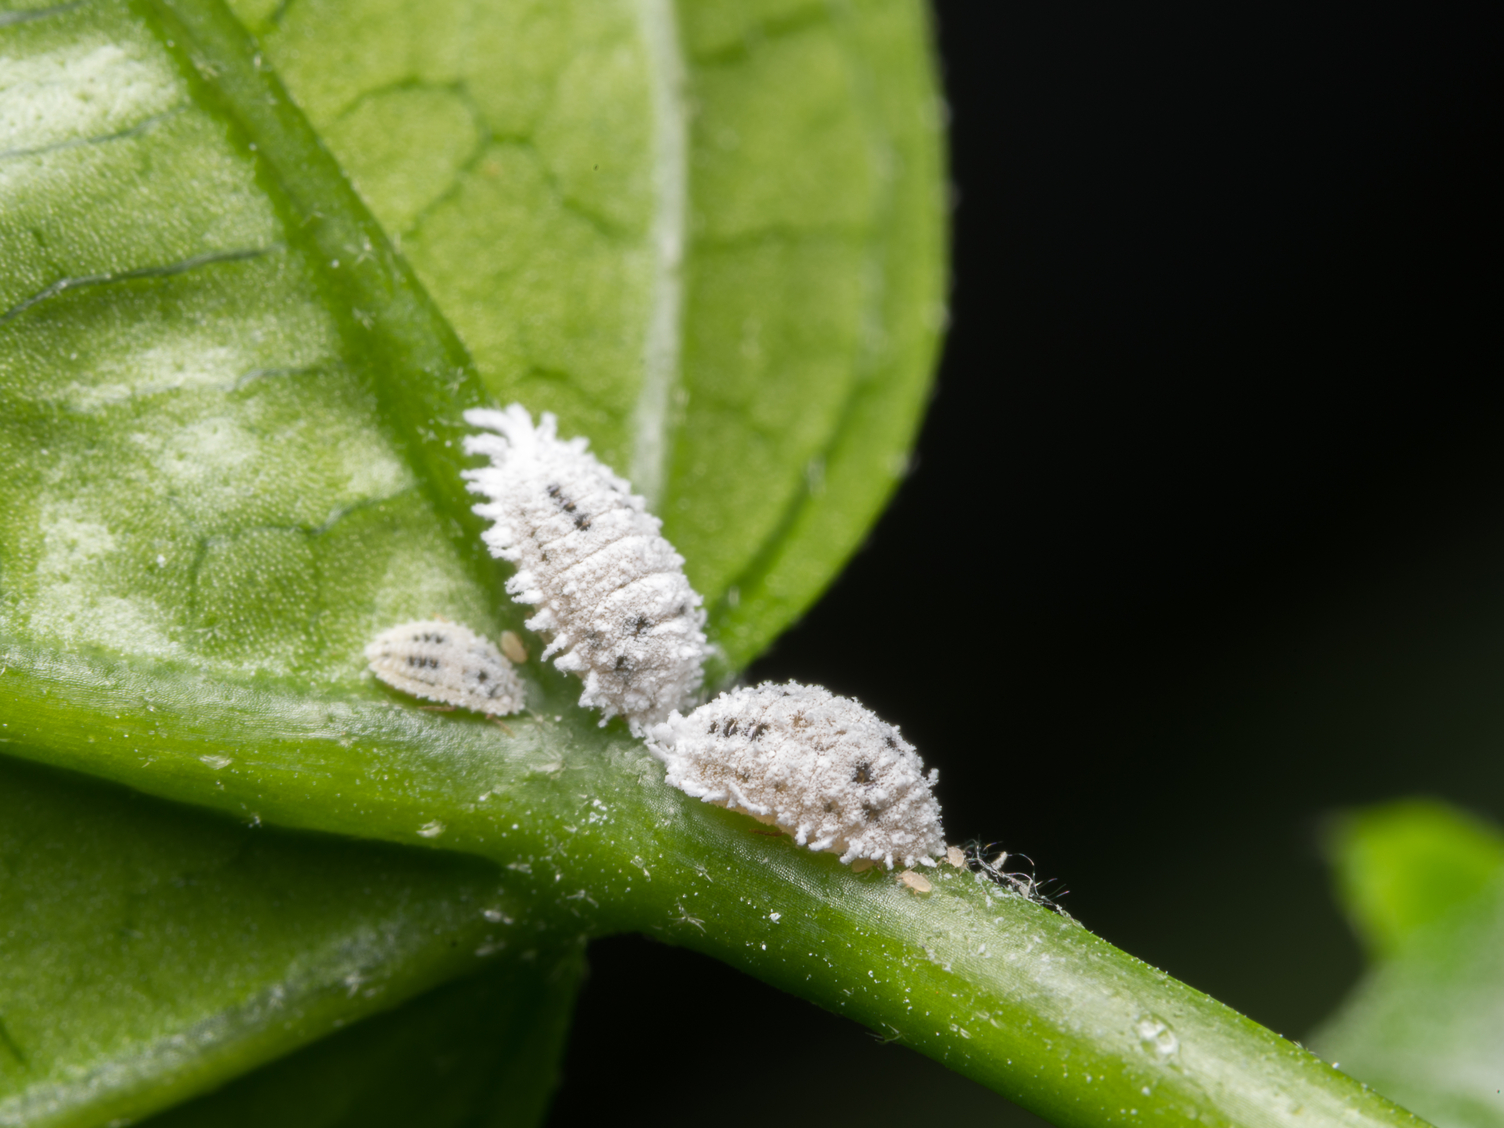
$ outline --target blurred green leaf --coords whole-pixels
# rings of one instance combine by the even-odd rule
[[[1400,951],[1417,930],[1479,894],[1504,868],[1504,836],[1498,828],[1454,807],[1434,800],[1407,800],[1347,813],[1334,822],[1328,844],[1339,896],[1352,925],[1375,958],[1384,959]]]
[[[0,1125],[91,1125],[152,1112],[444,980],[504,959],[512,961],[497,983],[552,960],[553,946],[518,921],[526,908],[501,892],[495,867],[479,861],[252,827],[204,812],[188,810],[67,773],[0,760]],[[578,952],[572,935],[563,950]]]
[[[580,976],[580,951],[576,947],[565,960],[540,965],[538,958],[503,961],[486,972],[446,984],[394,1010],[372,1017],[239,1079],[212,1094],[180,1106],[149,1121],[151,1128],[456,1128],[525,1128],[540,1121],[558,1079],[558,1062]]]
[[[1353,919],[1377,960],[1333,1018],[1311,1037],[1313,1045],[1346,1072],[1444,1128],[1498,1128],[1504,1124],[1504,924],[1504,833],[1467,813],[1435,801],[1415,799],[1345,815],[1332,841],[1338,888]]]

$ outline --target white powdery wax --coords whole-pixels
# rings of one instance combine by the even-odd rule
[[[918,753],[897,732],[857,702],[817,687],[792,682],[734,689],[683,717],[677,713],[647,731],[648,748],[667,765],[667,782],[702,800],[748,813],[793,835],[797,842],[814,850],[838,853],[843,864],[866,860],[887,865],[935,864],[933,858],[946,852],[939,807],[932,790],[939,771],[925,774]]]
[[[490,715],[505,715],[517,712],[524,707],[524,689],[512,667],[491,642],[463,625],[438,620],[407,622],[380,633],[364,650],[372,671],[382,681],[408,694]]]
[[[464,420],[489,432],[466,437],[465,450],[491,458],[491,466],[464,472],[472,490],[491,499],[474,510],[495,523],[482,535],[492,554],[517,565],[506,589],[516,600],[541,607],[526,626],[553,637],[541,657],[557,654],[556,667],[580,675],[586,684],[579,703],[602,710],[604,720],[621,713],[635,732],[689,703],[702,682],[702,663],[708,655],[701,598],[690,586],[682,570],[683,559],[660,533],[661,524],[627,483],[589,453],[586,438],[558,439],[556,417],[544,412],[536,429],[527,410],[517,403],[504,410],[471,409]]]

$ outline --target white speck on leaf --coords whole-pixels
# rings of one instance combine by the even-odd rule
[[[1179,1047],[1178,1037],[1167,1023],[1152,1016],[1148,1016],[1141,1019],[1136,1023],[1135,1030],[1142,1043],[1147,1047],[1153,1050],[1158,1057],[1167,1058],[1175,1054]]]

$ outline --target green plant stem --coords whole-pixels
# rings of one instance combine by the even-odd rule
[[[277,824],[463,851],[503,864],[509,899],[532,906],[531,928],[592,935],[635,929],[710,954],[925,1053],[1061,1125],[1176,1124],[1377,1126],[1422,1123],[1304,1050],[1095,937],[1082,927],[975,875],[945,867],[928,873],[935,891],[917,895],[880,870],[857,876],[830,856],[811,854],[749,819],[692,800],[663,785],[661,767],[622,731],[602,737],[584,712],[512,723],[512,734],[480,721],[355,699],[315,700],[269,688],[228,688],[191,673],[137,668],[41,654],[13,645],[0,648],[6,749],[13,754],[116,779],[155,794]]]

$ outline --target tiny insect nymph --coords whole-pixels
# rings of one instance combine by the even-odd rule
[[[437,619],[400,624],[381,633],[366,648],[365,653],[375,677],[399,690],[418,697],[490,715],[506,715],[520,711],[524,704],[524,688],[510,664],[490,641],[463,625]]]

